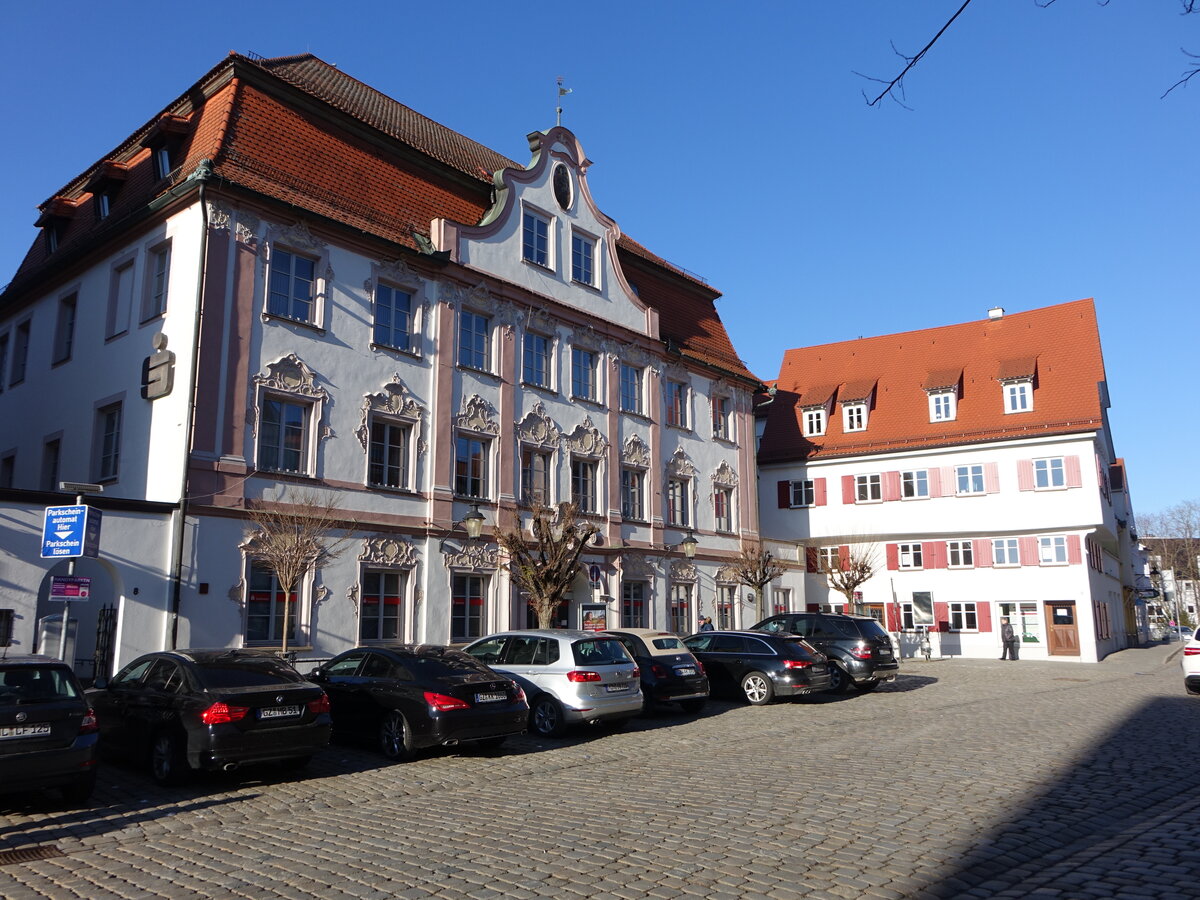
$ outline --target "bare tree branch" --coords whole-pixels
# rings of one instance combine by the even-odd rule
[[[1164,98],[1178,87],[1182,86],[1186,87],[1192,77],[1200,73],[1200,62],[1193,65],[1184,72],[1183,76],[1160,96],[1160,100]],[[1187,57],[1194,60],[1200,60],[1200,55],[1191,53],[1181,47],[1181,52]]]
[[[531,522],[532,540],[519,528],[498,530],[494,536],[509,558],[505,565],[517,587],[527,594],[529,607],[538,615],[538,628],[551,628],[555,613],[565,600],[581,569],[580,557],[599,528],[591,523],[580,521],[578,505],[563,502],[556,510],[541,507],[535,511]]]
[[[770,582],[779,577],[786,571],[785,567],[768,551],[759,543],[753,542],[744,545],[740,555],[730,564],[730,568],[737,582],[755,590],[757,622],[766,616],[763,602],[763,590]]]
[[[826,576],[831,587],[844,595],[848,606],[858,612],[861,604],[856,601],[854,596],[859,587],[871,578],[878,569],[878,544],[874,542],[864,542],[860,541],[848,545],[847,553],[843,557],[840,553],[835,561],[827,558],[819,562],[819,571]]]
[[[966,8],[972,0],[964,0],[962,5],[925,46],[915,56],[909,57],[901,53],[892,45],[895,52],[908,62],[899,75],[887,83],[887,87],[876,97],[868,102],[868,106],[875,106],[886,96],[890,95],[896,87],[903,93],[902,80],[907,74],[926,54]],[[903,106],[900,102],[893,93],[893,100]],[[882,79],[871,78],[870,80],[878,81],[882,83]],[[864,100],[866,96],[864,91]]]

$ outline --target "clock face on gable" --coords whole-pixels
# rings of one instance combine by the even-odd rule
[[[572,188],[570,175],[566,166],[560,163],[555,168],[553,175],[553,189],[556,200],[561,208],[565,210],[570,208],[572,197]]]

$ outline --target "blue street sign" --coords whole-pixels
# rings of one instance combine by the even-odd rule
[[[41,554],[41,558],[97,557],[98,553],[102,515],[100,510],[84,505],[45,508],[45,513]]]

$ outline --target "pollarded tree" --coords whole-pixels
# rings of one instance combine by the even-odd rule
[[[565,600],[582,568],[580,557],[599,528],[592,523],[580,520],[578,505],[563,502],[557,509],[543,508],[535,510],[530,525],[530,535],[519,529],[497,530],[496,540],[508,557],[505,567],[520,590],[526,593],[529,606],[538,617],[538,628],[550,628],[556,613]]]
[[[756,622],[765,618],[765,608],[763,594],[765,586],[783,574],[786,570],[783,564],[759,543],[752,542],[744,545],[738,557],[730,566],[733,575],[737,582],[746,586],[753,590],[755,595]]]
[[[861,602],[855,599],[855,594],[861,586],[873,577],[878,568],[878,545],[873,542],[860,542],[842,546],[836,556],[829,554],[820,557],[818,561],[818,571],[825,575],[833,589],[844,595],[848,606],[857,613],[861,613]]]

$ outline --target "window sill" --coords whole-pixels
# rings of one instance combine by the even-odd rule
[[[165,320],[165,310],[164,310],[145,317],[139,323],[139,328],[142,328],[148,325]]]
[[[1010,569],[1019,569],[1022,565],[1019,563],[993,563],[991,568]]]
[[[555,270],[548,265],[548,263],[541,263],[523,256],[521,262],[537,270],[547,274],[555,274]]]
[[[1065,485],[1056,485],[1054,486],[1048,486],[1042,487],[1034,486],[1034,492],[1051,492],[1064,491],[1069,489],[1069,486]]]
[[[972,570],[976,567],[972,564],[973,565],[947,565],[947,570],[956,570],[960,571],[967,570]]]
[[[924,571],[923,566],[900,566],[897,571]]]
[[[600,289],[598,285],[577,279],[573,277],[570,282],[575,286],[580,287],[598,294],[600,293]]]
[[[1051,562],[1041,561],[1037,564],[1041,567],[1066,567],[1072,565],[1067,561],[1060,561]]]
[[[594,407],[599,410],[603,410],[607,407],[601,402],[589,397],[572,394],[569,399],[573,402],[582,403]]]
[[[551,385],[544,385],[533,382],[522,380],[520,383],[522,387],[539,392],[550,397],[557,397],[558,393]]]
[[[371,490],[378,491],[391,495],[408,497],[418,499],[423,496],[420,492],[407,487],[400,487],[383,484],[377,484],[368,482],[364,485]]]
[[[685,424],[666,422],[664,427],[688,433],[691,433],[693,429],[689,426]]]
[[[970,492],[957,492],[953,495],[960,498],[965,497],[978,497],[989,496],[986,491],[975,492],[974,490]]]
[[[264,311],[261,315],[261,319],[265,324],[274,321],[284,324],[290,324],[313,332],[320,335],[326,334],[324,327],[314,323]]]
[[[477,368],[468,364],[458,363],[457,368],[462,371],[474,373],[495,380],[497,383],[501,381],[501,375],[486,369]]]
[[[618,409],[621,414],[633,417],[647,424],[652,424],[652,421],[647,414],[639,410],[629,409],[622,407]]]
[[[128,329],[124,329],[124,330],[111,334],[105,336],[104,341],[107,343],[115,341],[123,337],[128,334]]]
[[[408,348],[402,348],[370,341],[368,346],[372,350],[378,352],[383,352],[392,355],[417,359],[421,359],[422,355],[419,350]]]
[[[51,370],[62,366],[71,361],[71,357],[69,356],[64,358],[52,361],[50,366]]]
[[[738,442],[731,437],[715,434],[711,437],[715,441],[735,449],[738,447]]]
[[[252,474],[258,476],[279,477],[283,477],[307,481],[318,481],[317,476],[311,473],[286,470],[275,470],[267,468],[255,468]]]
[[[854,505],[871,505],[880,504],[884,502],[882,498],[875,499],[858,499],[854,501]]]

